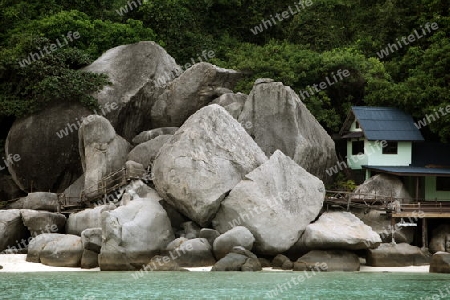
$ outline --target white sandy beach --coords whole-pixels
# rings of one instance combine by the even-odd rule
[[[2,272],[46,272],[69,271],[100,271],[100,268],[89,269],[89,270],[78,268],[56,267],[47,266],[43,264],[39,263],[31,263],[26,261],[26,254],[0,254],[0,264],[4,268],[0,270],[0,274]]]
[[[4,267],[0,271],[5,273],[10,272],[53,272],[76,271],[100,271],[100,268],[89,269],[58,267],[52,267],[44,265],[40,263],[34,263],[26,262],[26,254],[0,254],[0,265]],[[399,267],[370,267],[361,265],[360,272],[396,272],[419,273],[429,273],[429,265],[421,266]],[[198,267],[196,268],[185,268],[190,271],[199,272],[206,272],[210,271],[212,267]],[[278,272],[278,271],[287,272],[282,270],[269,268],[264,268],[263,271],[271,271]]]

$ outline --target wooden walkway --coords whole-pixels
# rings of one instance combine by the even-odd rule
[[[420,200],[399,198],[383,195],[357,193],[341,191],[327,191],[324,203],[327,207],[339,207],[347,210],[348,212],[352,206],[352,208],[371,209],[382,211],[392,214],[392,218],[417,217],[419,213],[422,218],[450,218],[450,200],[446,201],[442,201],[419,199]]]
[[[392,214],[392,218],[416,217],[419,211],[422,218],[450,218],[450,201],[427,201],[423,199],[412,204],[413,199],[406,199],[378,194],[368,194],[356,193],[345,191],[332,191],[326,191],[324,203],[324,207],[327,211],[331,208],[340,208],[348,211],[352,208],[377,210]],[[134,171],[127,171],[126,167],[119,170],[109,174],[104,177],[94,185],[84,189],[78,197],[70,197],[62,193],[58,193],[58,211],[66,214],[79,211],[87,208],[92,207],[92,203],[97,202],[109,203],[108,198],[113,193],[128,185],[131,180],[146,179],[151,178],[148,172],[141,173]],[[11,203],[20,199],[20,198],[3,201],[7,203]]]
[[[60,209],[63,213],[75,212],[90,207],[92,202],[99,202],[103,200],[107,204],[109,195],[119,190],[129,184],[131,180],[145,179],[150,176],[146,172],[142,173],[134,171],[128,171],[126,167],[105,176],[95,184],[87,188],[84,188],[79,197],[69,197],[64,194],[58,194]],[[76,204],[69,204],[71,203],[78,203]]]

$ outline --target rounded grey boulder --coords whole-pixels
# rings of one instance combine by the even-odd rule
[[[246,228],[242,226],[237,226],[221,235],[215,239],[213,246],[215,256],[218,260],[226,256],[225,255],[231,252],[235,246],[241,246],[247,250],[251,250],[253,246],[255,239],[251,232]]]

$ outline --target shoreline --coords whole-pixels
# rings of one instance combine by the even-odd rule
[[[26,262],[26,254],[0,254],[0,266],[4,266],[0,271],[0,273],[18,273],[41,272],[99,272],[101,268],[88,269],[61,267],[53,267],[38,263]],[[393,273],[429,273],[429,265],[419,266],[397,267],[373,267],[362,265],[359,272],[364,273],[378,273],[382,272]],[[192,272],[209,272],[212,267],[194,267],[190,268],[184,268]],[[289,271],[270,268],[263,268],[263,271],[276,272],[295,272],[291,270]]]

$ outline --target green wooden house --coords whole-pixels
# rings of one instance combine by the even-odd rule
[[[340,132],[340,136],[347,141],[347,154],[346,158],[348,167],[355,171],[364,172],[366,180],[375,174],[384,173],[400,177],[410,193],[417,199],[433,201],[450,200],[450,145],[437,143],[427,143],[416,126],[412,117],[399,109],[384,107],[365,107],[353,106]]]

